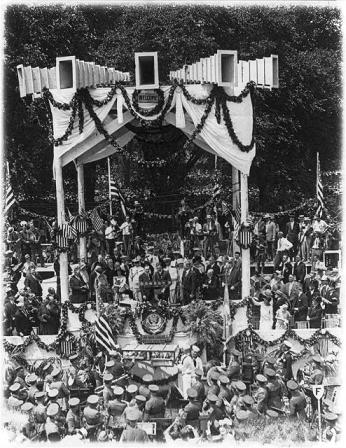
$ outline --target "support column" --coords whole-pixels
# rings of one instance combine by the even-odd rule
[[[57,211],[57,220],[60,228],[65,222],[65,209],[64,198],[63,177],[61,160],[58,158],[56,158],[54,164],[55,169],[56,187]],[[59,257],[60,269],[61,300],[63,303],[69,299],[69,288],[68,265],[68,257],[67,252],[61,252]]]
[[[239,170],[232,166],[232,207],[235,211],[238,203],[238,207],[240,203],[240,191],[239,174]],[[240,252],[240,249],[238,245],[235,240],[235,236],[233,231],[232,246],[233,249],[232,252],[233,257],[235,252]]]
[[[250,248],[246,249],[242,249],[241,253],[242,265],[242,298],[248,297],[250,294]],[[248,218],[249,209],[248,196],[248,175],[240,172],[240,185],[241,207],[241,223],[246,222]]]
[[[79,164],[78,166],[77,164],[77,175],[78,197],[78,211],[80,215],[83,209],[84,211],[85,209],[85,203],[84,180],[84,166],[83,164]],[[86,262],[87,256],[86,237],[80,237],[79,242],[79,257],[80,259],[84,258]]]

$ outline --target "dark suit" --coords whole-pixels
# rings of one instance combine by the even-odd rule
[[[292,267],[291,263],[287,261],[284,264],[282,260],[278,266],[278,270],[282,271],[283,278],[283,282],[286,283],[288,282],[288,278],[292,273]]]
[[[228,274],[228,278],[229,296],[230,300],[236,300],[241,299],[241,269],[235,265],[230,270]],[[235,288],[231,289],[232,285]]]
[[[294,223],[288,222],[286,225],[286,236],[287,240],[291,242],[293,245],[289,252],[293,257],[297,253],[298,241],[298,237],[300,229],[299,228],[299,224],[295,222]]]
[[[306,267],[304,262],[302,261],[298,262],[300,263],[294,263],[293,272],[296,278],[296,280],[303,284],[305,278],[306,272]]]
[[[88,295],[88,290],[81,287],[86,286],[86,285],[84,281],[80,276],[75,276],[77,275],[73,274],[70,279],[70,287],[72,292],[71,297],[71,302],[74,303],[82,303],[87,301]]]
[[[298,297],[293,304],[293,308],[298,308],[298,310],[294,312],[294,317],[295,321],[306,321],[307,314],[308,310],[308,297],[303,293]]]
[[[41,284],[40,284],[42,280],[38,273],[34,277],[32,274],[28,273],[25,278],[24,284],[27,288],[28,286],[32,292],[33,293],[37,296],[42,296],[42,289]]]
[[[189,303],[196,298],[196,294],[199,284],[199,275],[194,268],[190,268],[188,271],[184,270],[182,278],[183,292],[183,299],[184,305],[188,304]]]
[[[218,288],[219,283],[217,277],[213,275],[211,279],[210,280],[207,276],[205,279],[202,286],[203,299],[206,300],[214,300],[218,298],[219,296],[219,286]]]
[[[151,273],[149,274],[148,275],[145,271],[139,276],[139,280],[140,290],[143,298],[144,297],[146,298],[145,299],[150,301],[153,300],[154,296],[154,289],[152,285],[153,281],[153,277]]]
[[[14,317],[15,321],[15,327],[17,331],[18,334],[22,333],[24,335],[30,335],[30,334],[32,330],[32,324],[25,310],[19,309],[16,312]]]
[[[154,273],[154,283],[159,286],[155,286],[156,292],[159,298],[166,300],[168,300],[169,296],[169,288],[172,283],[170,275],[168,271],[161,271],[163,272],[158,272],[158,271]],[[161,291],[164,290],[163,294]]]

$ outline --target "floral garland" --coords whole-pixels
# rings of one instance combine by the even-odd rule
[[[158,97],[158,103],[154,108],[150,109],[146,109],[140,108],[138,102],[138,98],[140,90],[135,89],[132,96],[132,105],[135,111],[139,114],[143,116],[152,116],[156,115],[160,113],[164,106],[164,94],[162,90],[160,89],[154,89],[154,92],[157,93]]]
[[[65,140],[66,142],[68,138],[72,133],[75,120],[79,102],[79,100],[76,94],[72,99],[72,112],[69,121],[68,127],[67,127],[63,136],[56,139],[54,139],[54,146],[58,146],[62,145]]]
[[[265,347],[266,348],[275,346],[283,343],[286,339],[290,338],[298,342],[305,347],[311,346],[319,342],[320,339],[325,338],[329,340],[337,346],[341,348],[341,341],[335,336],[331,334],[328,330],[322,329],[316,331],[310,338],[306,339],[299,336],[296,332],[291,329],[286,330],[280,337],[274,340],[270,341],[265,340],[260,337],[250,325],[247,329],[241,331],[231,338],[235,340],[236,345],[241,346],[241,340],[244,336],[251,337],[257,343]]]
[[[70,102],[71,103],[60,103],[56,101],[50,91],[46,88],[44,88],[43,91],[43,98],[47,101],[49,101],[52,105],[54,107],[60,110],[65,110],[63,111],[70,110],[72,107],[73,109],[74,101],[75,97],[72,98]]]

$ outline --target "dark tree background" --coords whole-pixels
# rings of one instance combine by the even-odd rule
[[[320,152],[322,171],[340,170],[341,164],[341,14],[337,8],[287,7],[270,8],[266,7],[156,6],[126,7],[65,6],[33,7],[17,5],[7,7],[5,14],[5,152],[10,164],[14,191],[17,197],[34,210],[55,213],[55,186],[52,177],[53,148],[48,141],[48,131],[45,112],[39,104],[20,99],[16,70],[18,64],[45,67],[54,66],[56,56],[74,55],[79,59],[115,67],[124,71],[134,72],[134,51],[159,51],[160,84],[167,83],[168,72],[212,54],[218,49],[236,49],[240,59],[262,58],[272,53],[279,55],[280,89],[271,91],[258,90],[256,105],[257,154],[250,173],[250,209],[262,211],[294,207],[315,194],[315,176],[316,152]],[[231,185],[231,167],[223,160],[218,160],[218,172],[214,171],[214,158],[195,147],[186,153],[183,149],[184,139],[180,131],[172,127],[160,133],[140,133],[128,146],[132,153],[139,153],[148,160],[158,157],[169,160],[168,166],[149,170],[118,156],[116,161],[120,169],[116,171],[128,197],[140,196],[148,210],[167,213],[176,209],[181,196],[186,195],[192,203],[199,205],[209,198],[216,176],[222,185],[225,196],[229,194]],[[92,206],[96,193],[98,198],[106,197],[105,160],[87,166],[86,201]],[[76,189],[75,167],[71,164],[65,170],[67,201],[74,202]]]

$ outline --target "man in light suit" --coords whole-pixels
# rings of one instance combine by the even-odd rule
[[[293,304],[298,297],[299,293],[301,290],[301,285],[296,281],[294,276],[291,273],[288,278],[288,282],[283,286],[282,291],[287,297],[289,301],[290,307],[291,310],[292,308]]]
[[[293,246],[290,251],[290,254],[293,258],[297,252],[298,246],[298,239],[299,231],[300,231],[298,223],[296,222],[295,221],[294,215],[290,215],[289,217],[290,221],[286,224],[286,237],[288,241],[292,243]]]

